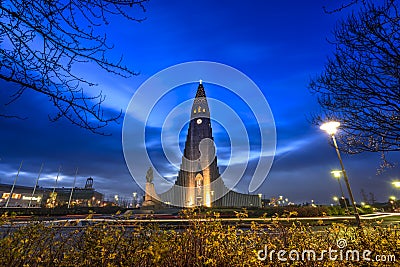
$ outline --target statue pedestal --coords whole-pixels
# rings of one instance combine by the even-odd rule
[[[149,209],[154,209],[161,208],[162,206],[162,202],[158,199],[160,199],[157,194],[155,190],[154,184],[151,182],[146,182],[145,193],[144,201],[142,205],[143,208]]]

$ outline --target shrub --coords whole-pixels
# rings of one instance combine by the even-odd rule
[[[348,242],[346,249],[371,250],[374,255],[386,255],[393,254],[396,258],[400,258],[399,230],[397,226],[383,226],[377,222],[359,229],[342,223],[319,229],[296,221],[288,226],[276,220],[266,219],[269,223],[251,223],[248,229],[242,229],[236,225],[226,225],[219,218],[218,213],[200,214],[195,210],[188,210],[182,215],[190,221],[188,226],[167,230],[154,223],[146,224],[138,223],[124,227],[122,223],[110,224],[99,223],[84,227],[58,226],[47,226],[41,223],[33,223],[25,226],[13,228],[3,227],[2,236],[0,240],[0,266],[281,266],[285,263],[277,259],[277,254],[273,254],[273,261],[268,258],[263,262],[257,258],[258,251],[267,248],[269,252],[273,250],[298,251],[309,250],[322,251],[330,248],[338,250],[337,240],[344,239]],[[330,261],[328,257],[318,261],[287,261],[288,265],[295,266],[361,266],[359,261]],[[371,266],[383,266],[377,262],[363,262]],[[246,217],[247,213],[236,213],[240,217]],[[3,217],[2,222],[7,223]]]

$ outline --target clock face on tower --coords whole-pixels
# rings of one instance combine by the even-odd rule
[[[202,122],[202,120],[201,119],[197,119],[196,123],[197,121],[197,124],[201,124]]]

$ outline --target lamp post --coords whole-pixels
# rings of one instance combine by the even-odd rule
[[[338,203],[338,205],[340,205],[339,198],[336,196],[335,196],[331,199],[333,199],[333,201]]]
[[[137,192],[134,192],[132,193],[133,197],[133,201],[132,202],[133,208],[136,208],[137,202]]]
[[[349,212],[345,196],[344,195],[344,194],[341,184],[340,180],[342,172],[343,171],[338,170],[335,170],[331,171],[331,173],[338,181],[341,193],[341,197],[344,202],[345,207],[346,211],[346,213],[350,213]],[[340,205],[340,202],[339,203]]]
[[[259,200],[259,206],[262,207],[263,207],[262,202],[262,193],[260,193],[258,194]]]
[[[346,173],[339,149],[336,141],[335,134],[337,131],[337,129],[340,125],[340,123],[335,121],[331,121],[323,124],[320,127],[320,129],[325,131],[331,136],[338,158],[341,166],[342,172],[349,195],[350,199],[350,200],[354,210],[354,215],[356,219],[357,225],[360,226],[361,224],[360,217],[357,210],[352,192],[348,179],[347,173]]]
[[[390,196],[389,198],[389,202],[391,205],[392,206],[392,210],[395,211],[395,207],[396,197],[394,196]]]
[[[399,189],[400,189],[400,181],[398,180],[394,181],[393,180],[392,184],[394,188]]]

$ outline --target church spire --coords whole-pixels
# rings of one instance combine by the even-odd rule
[[[204,87],[201,81],[202,80],[200,80],[195,97],[192,108],[191,119],[203,117],[204,118],[209,118],[210,114],[206,96]]]
[[[195,99],[196,98],[202,97],[204,98],[206,97],[204,88],[201,79],[196,93]]]
[[[201,81],[198,85],[191,112],[191,119],[189,125],[183,154],[181,167],[175,184],[184,188],[183,200],[184,206],[211,206],[212,199],[211,194],[211,183],[215,181],[220,177],[213,140],[210,113],[204,88]]]

